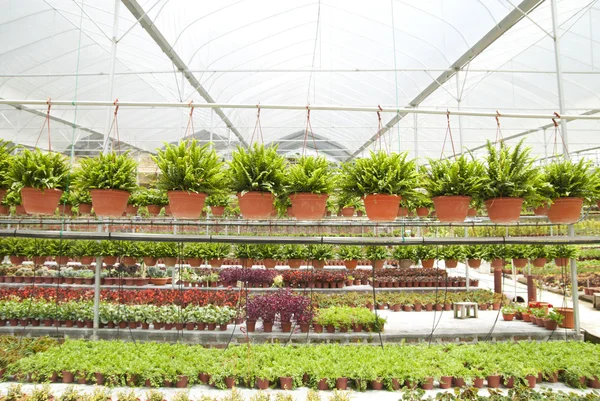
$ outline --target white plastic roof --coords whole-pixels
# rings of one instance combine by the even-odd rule
[[[113,95],[109,96],[109,76],[115,3],[108,0],[2,0],[0,16],[0,97],[6,99],[111,100],[157,102],[206,102],[138,21],[147,20],[166,40],[168,47],[178,56],[216,103],[349,105],[405,107],[441,74],[489,33],[509,29],[459,71],[459,84],[454,76],[422,101],[421,108],[456,109],[458,96],[463,110],[551,113],[559,111],[553,39],[550,1],[503,0],[374,0],[369,2],[358,0],[230,0],[208,1],[170,0],[125,0],[119,5],[116,62]],[[600,63],[600,7],[595,0],[558,0],[565,107],[568,115],[600,110],[600,75],[595,63]],[[120,108],[118,115],[119,139],[134,148],[151,153],[165,141],[174,142],[185,135],[190,110],[169,108]],[[334,159],[345,160],[378,131],[377,113],[313,111],[310,119],[318,150]],[[71,144],[82,154],[98,152],[112,119],[112,108],[52,106],[51,115],[65,122],[50,121],[52,149],[68,152]],[[48,147],[47,132],[41,132],[46,107],[28,106],[28,110],[0,105],[0,138],[31,146]],[[262,139],[266,143],[277,142],[285,153],[302,152],[307,111],[261,110]],[[206,142],[212,138],[219,151],[226,152],[240,142],[217,114],[208,109],[194,109],[192,135]],[[461,129],[464,148],[474,148],[496,138],[496,122],[493,118],[465,117],[451,116],[451,129],[458,152]],[[417,116],[418,156],[440,158],[447,128],[446,116]],[[597,121],[568,122],[569,151],[573,153],[600,146]],[[406,115],[381,141],[385,149],[415,151],[413,115]],[[252,140],[257,117],[254,109],[221,109],[247,143]],[[500,119],[502,136],[506,137],[553,123],[539,119]],[[554,128],[548,128],[545,143],[542,129],[525,136],[538,157],[554,155]],[[536,3],[531,12],[511,27],[497,25],[524,3]],[[132,15],[131,7],[143,10],[142,18]],[[382,113],[383,125],[396,113]],[[451,147],[447,142],[444,154],[451,155]]]

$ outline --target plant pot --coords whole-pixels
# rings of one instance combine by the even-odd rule
[[[398,209],[396,216],[399,217],[407,217],[408,215],[408,209],[404,207],[400,206]]]
[[[123,214],[123,216],[136,216],[139,208],[130,204],[127,204],[125,210],[125,211]]]
[[[313,323],[313,331],[316,333],[322,333],[323,331],[323,326],[321,324]]]
[[[537,259],[533,259],[532,263],[534,267],[544,267],[547,261],[546,258],[535,258]]]
[[[428,217],[430,212],[428,208],[424,207],[418,207],[417,209],[416,207],[416,212],[417,216],[423,218]]]
[[[522,268],[526,267],[527,263],[528,263],[528,259],[524,258],[513,258],[512,260],[514,267],[518,268]]]
[[[558,326],[562,328],[573,329],[574,327],[574,313],[573,308],[559,307],[553,309],[556,311],[564,316],[563,322]]]
[[[22,204],[27,214],[44,215],[53,215],[58,207],[60,199],[64,191],[57,189],[48,189],[42,190],[30,187],[26,187],[21,189]]]
[[[506,197],[502,198],[495,198],[484,201],[490,220],[494,223],[512,223],[519,220],[523,202],[523,198],[513,198]]]
[[[477,377],[479,378],[474,378],[473,383],[473,387],[478,388],[483,388],[484,384],[484,378],[481,378]]]
[[[292,205],[293,216],[298,220],[320,220],[325,216],[326,208],[326,202],[330,195],[324,194],[300,193],[289,195]]]
[[[275,259],[267,258],[268,259],[263,259],[263,265],[266,267],[264,268],[270,269],[274,268],[276,266],[277,262]]]
[[[543,205],[533,209],[533,211],[534,215],[539,216],[546,216],[548,211],[549,207],[548,205]]]
[[[503,382],[504,386],[508,388],[514,388],[515,380],[515,378],[513,377],[504,377]]]
[[[290,268],[298,268],[300,267],[302,263],[302,259],[288,259],[288,261],[287,261]]]
[[[32,256],[32,260],[34,264],[34,265],[39,266],[45,265],[44,264],[47,258],[46,256],[34,256],[33,258]]]
[[[280,384],[280,388],[284,390],[292,390],[293,388],[293,378],[291,377],[281,377],[279,378]]]
[[[435,263],[435,259],[424,259],[426,260],[421,260],[422,267],[425,268],[433,268],[433,267]]]
[[[429,377],[423,380],[419,385],[420,388],[424,390],[433,390],[434,384],[433,377]],[[409,388],[414,388],[415,386],[411,382],[407,381],[406,380],[405,385],[405,386]]]
[[[449,389],[452,385],[452,377],[450,376],[441,376],[439,386],[442,389]]]
[[[364,203],[368,219],[372,221],[385,221],[390,222],[396,219],[398,212],[399,204],[401,197],[396,195],[376,194],[371,194],[364,197]]]
[[[79,214],[82,215],[87,215],[91,214],[92,206],[92,204],[82,203],[81,202],[78,206]]]
[[[108,189],[94,189],[90,191],[92,199],[92,205],[96,215],[100,217],[121,217],[125,211],[130,194],[128,191]]]
[[[465,387],[466,384],[464,378],[460,377],[453,377],[452,380],[452,386],[460,388]]]
[[[246,322],[246,331],[249,332],[254,332],[255,330],[256,320],[247,319]]]
[[[554,259],[556,266],[561,267],[563,267],[568,266],[569,262],[569,258],[556,258]]]
[[[251,191],[244,194],[238,193],[239,208],[243,218],[252,220],[255,219],[269,219],[271,216],[273,208],[274,196],[272,193],[268,192]]]
[[[22,264],[25,259],[25,257],[21,256],[9,256],[9,257],[11,264],[15,265],[19,265]]]
[[[117,257],[115,256],[103,256],[102,261],[108,266],[113,266],[117,261]]]
[[[121,259],[121,261],[124,265],[129,266],[134,266],[136,263],[136,258],[131,256],[123,256]]]
[[[336,378],[336,382],[335,386],[337,390],[346,390],[347,388],[347,378],[343,377],[339,378]]]
[[[168,191],[167,193],[169,200],[169,204],[172,216],[178,219],[198,219],[202,213],[202,211],[207,195],[203,193],[196,193],[185,191],[176,190],[174,191]]]
[[[188,376],[184,376],[180,375],[179,377],[178,375],[178,380],[176,383],[175,387],[178,388],[185,388],[188,386],[188,382],[189,380]]]
[[[273,326],[273,322],[271,321],[264,321],[263,319],[263,329],[265,333],[268,333],[272,332]]]
[[[478,213],[478,210],[476,208],[470,207],[469,208],[467,214],[468,217],[476,217]]]
[[[514,320],[515,315],[514,313],[506,314],[503,313],[502,315],[504,320],[506,321],[510,321]]]
[[[352,270],[356,268],[358,264],[358,260],[346,260],[345,259],[344,264],[347,270]]]
[[[216,323],[207,323],[207,330],[210,331],[214,331],[216,328]]]
[[[265,390],[269,389],[270,383],[271,382],[267,379],[261,379],[257,378],[256,381],[256,385],[259,390]]]
[[[286,333],[290,333],[291,332],[292,324],[291,322],[281,322],[282,332]]]
[[[527,375],[525,378],[527,382],[529,388],[532,389],[536,387],[537,377],[536,375]]]
[[[176,257],[164,257],[162,258],[165,265],[165,266],[170,267],[174,267],[177,263],[178,258]]]
[[[329,324],[325,326],[327,333],[332,334],[330,333],[335,333],[335,326],[333,324]]]
[[[500,386],[500,376],[498,375],[489,375],[491,376],[487,376],[487,386],[490,388],[499,388]]]
[[[500,258],[494,258],[496,259],[492,259],[491,263],[491,267],[494,268],[503,268],[504,266],[504,260]]]
[[[146,207],[149,215],[152,216],[157,216],[159,215],[162,208],[162,206],[156,205],[147,205]]]
[[[230,389],[234,387],[236,380],[236,378],[234,377],[225,377],[224,379],[224,383],[226,387],[226,388]]]
[[[104,381],[104,377],[102,373],[96,372],[95,374],[94,372],[95,383],[98,385],[104,385],[105,379]]]
[[[372,380],[371,383],[371,388],[374,390],[382,390],[384,385],[383,380],[379,379],[377,380]]]
[[[145,256],[144,258],[143,256],[143,263],[147,266],[156,266],[158,258]]]
[[[479,268],[481,264],[481,260],[479,259],[469,259],[468,258],[467,263],[470,268]]]
[[[432,198],[437,217],[440,222],[456,223],[460,222],[464,222],[467,216],[471,197],[467,196],[439,196]]]
[[[300,328],[300,332],[303,333],[308,333],[310,329],[310,324],[308,323],[301,323],[299,324]]]
[[[586,383],[588,387],[595,389],[600,389],[600,381],[597,376],[592,377],[594,378],[588,378]]]
[[[456,268],[458,264],[458,260],[445,260],[444,263],[446,268]]]
[[[197,267],[201,266],[202,262],[202,259],[200,258],[187,258],[187,263],[190,264],[191,267]]]
[[[224,215],[225,207],[223,206],[211,206],[211,214],[215,217],[221,217]]]
[[[328,379],[320,379],[317,385],[318,390],[323,391],[329,390],[329,386],[327,380]]]
[[[341,215],[344,217],[353,217],[355,213],[355,209],[356,208],[352,207],[341,208]]]
[[[62,371],[62,382],[65,383],[73,383],[74,379],[74,374],[68,371]]]
[[[583,206],[583,198],[568,197],[556,198],[547,211],[547,215],[550,222],[557,224],[571,224],[576,222],[580,219],[582,206]]]

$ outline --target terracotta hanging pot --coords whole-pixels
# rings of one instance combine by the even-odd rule
[[[64,191],[57,189],[48,189],[42,190],[30,187],[26,187],[21,189],[22,204],[27,214],[48,215],[53,215],[58,207],[60,199]]]
[[[341,213],[343,217],[353,217],[355,212],[355,208],[353,207],[347,207],[341,209]]]
[[[82,203],[78,205],[79,213],[81,215],[87,215],[91,214],[92,206],[92,204],[90,204]]]
[[[433,268],[435,261],[435,259],[431,258],[429,259],[425,259],[421,260],[422,266],[424,268]]]
[[[574,313],[573,308],[562,307],[558,307],[553,310],[564,316],[563,322],[561,323],[559,327],[564,328],[573,329],[574,327]]]
[[[458,260],[454,259],[444,260],[445,264],[445,267],[448,268],[456,268],[458,264]]]
[[[446,222],[453,223],[464,222],[467,216],[471,199],[471,197],[465,196],[440,196],[432,198],[437,216],[440,222]]]
[[[167,193],[169,200],[170,211],[173,217],[180,219],[197,219],[200,217],[205,201],[207,195],[203,193],[196,193],[185,191],[168,191]]]
[[[108,266],[112,266],[116,263],[117,259],[117,257],[115,256],[103,256],[103,262]]]
[[[468,217],[476,217],[478,213],[478,210],[476,208],[470,207],[469,208],[467,214]]]
[[[430,212],[428,208],[424,207],[419,207],[416,209],[416,213],[418,217],[423,217],[421,218],[428,217]]]
[[[398,214],[399,203],[401,199],[401,197],[397,195],[377,194],[372,194],[365,196],[364,201],[367,217],[372,221],[388,221],[390,222],[395,220]]]
[[[301,193],[291,194],[290,197],[294,217],[299,220],[320,220],[325,216],[326,208],[326,203],[329,195],[325,194]]]
[[[580,219],[582,206],[583,206],[583,198],[564,197],[555,199],[547,212],[548,219],[553,223],[562,224],[571,224],[576,222]]]
[[[534,259],[533,259],[532,263],[534,267],[544,267],[546,263],[546,258],[542,257]]]
[[[10,210],[7,206],[1,205],[0,206],[0,215],[5,216],[9,215],[10,211]]]
[[[70,205],[59,204],[58,208],[59,212],[60,215],[65,216],[72,216],[73,214],[72,209]]]
[[[524,258],[514,258],[512,259],[514,267],[519,268],[523,268],[527,265],[528,259]]]
[[[513,223],[518,221],[519,219],[523,202],[523,198],[515,198],[506,197],[502,198],[495,198],[484,201],[490,220],[494,223]]]
[[[121,217],[125,211],[130,194],[129,192],[121,190],[105,189],[94,189],[90,191],[92,199],[92,205],[96,215],[102,217]]]
[[[534,215],[539,216],[546,216],[549,208],[550,207],[546,204],[543,205],[535,208],[533,210]]]
[[[355,260],[346,260],[345,259],[344,264],[346,268],[347,269],[352,270],[356,268],[358,264],[358,260],[354,259]]]
[[[479,268],[481,264],[481,259],[469,259],[468,258],[467,263],[470,268]]]
[[[272,216],[274,196],[271,192],[264,192],[252,191],[244,194],[238,193],[239,208],[243,218],[252,220],[253,219],[268,219]]]
[[[221,217],[224,215],[225,207],[223,206],[211,206],[211,212],[214,217]]]
[[[398,217],[407,217],[408,215],[408,209],[400,206],[398,209],[397,216]]]
[[[148,205],[147,207],[148,213],[152,216],[157,216],[159,215],[162,208],[162,206],[156,205]]]

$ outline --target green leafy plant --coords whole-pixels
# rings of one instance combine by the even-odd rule
[[[219,192],[218,193],[214,193],[210,195],[206,198],[206,204],[207,206],[216,207],[225,207],[229,206],[231,199],[231,198],[228,193]]]
[[[594,169],[591,161],[583,159],[576,163],[569,160],[560,159],[552,162],[544,167],[544,179],[547,185],[542,192],[550,199],[556,199],[562,197],[574,197],[583,198],[588,204],[600,197],[600,175]]]
[[[369,245],[371,246],[366,246],[364,250],[365,257],[369,260],[384,260],[388,258],[389,256],[389,251],[387,247],[383,246],[377,246]]]
[[[168,191],[177,190],[198,193],[210,193],[219,189],[224,178],[223,171],[223,164],[219,159],[215,151],[210,144],[201,145],[195,140],[189,141],[180,141],[178,145],[165,143],[164,148],[157,151],[157,155],[151,158],[154,160],[161,172],[158,185],[162,189]]]
[[[418,177],[414,160],[407,160],[408,155],[406,152],[399,154],[396,153],[388,154],[384,152],[371,152],[370,157],[358,159],[354,162],[350,163],[344,163],[341,170],[340,187],[343,193],[362,197],[371,194],[401,195],[405,197],[411,192],[416,185]]]
[[[335,254],[334,252],[334,248],[332,245],[324,244],[312,244],[308,246],[308,258],[311,260],[322,261],[332,260]]]
[[[423,167],[422,171],[424,179],[422,181],[423,186],[431,197],[444,196],[477,196],[482,187],[484,178],[484,169],[482,164],[471,157],[462,155],[452,160],[448,159],[437,160],[433,159],[429,159],[429,168]]]
[[[7,189],[11,186],[11,181],[9,178],[9,173],[13,158],[12,154],[15,148],[5,141],[0,138],[0,189]]]
[[[358,246],[343,245],[343,246],[338,247],[337,252],[339,259],[346,261],[353,260],[359,260],[364,256],[362,247]]]
[[[542,177],[539,168],[534,167],[535,160],[529,156],[531,149],[523,146],[523,140],[513,148],[508,147],[503,141],[498,150],[491,142],[487,142],[486,173],[484,177],[482,190],[483,200],[487,199],[503,197],[518,197],[528,199],[535,194],[535,190],[539,188]]]
[[[65,157],[59,153],[43,152],[38,149],[31,151],[27,149],[23,149],[18,155],[13,157],[7,176],[13,188],[17,188],[30,187],[42,190],[47,189],[63,189],[66,187],[69,170],[69,165]]]
[[[287,174],[285,178],[285,183],[286,191],[290,193],[303,193],[326,194],[331,193],[335,184],[334,173],[330,167],[325,157],[320,157],[306,156],[300,158],[297,163],[288,168]]]
[[[137,163],[127,152],[120,155],[112,152],[104,154],[102,153],[95,157],[91,158],[84,158],[79,161],[80,165],[75,176],[75,184],[79,191],[87,191],[94,189],[109,189],[122,190],[130,192],[137,186]]]
[[[284,179],[284,173],[286,166],[286,162],[284,158],[277,153],[277,146],[272,146],[266,147],[262,144],[255,143],[251,148],[246,150],[239,145],[237,149],[232,155],[232,159],[229,163],[228,175],[230,180],[230,187],[234,192],[241,193],[252,191],[270,192],[276,195],[281,192]]]

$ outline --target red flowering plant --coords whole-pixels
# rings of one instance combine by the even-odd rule
[[[305,287],[308,283],[313,282],[313,272],[306,270],[288,270],[281,273],[283,280],[286,285],[294,288],[299,287]]]
[[[345,271],[329,271],[319,270],[314,273],[314,278],[315,282],[330,283],[335,283],[347,281],[346,280],[349,274]]]

